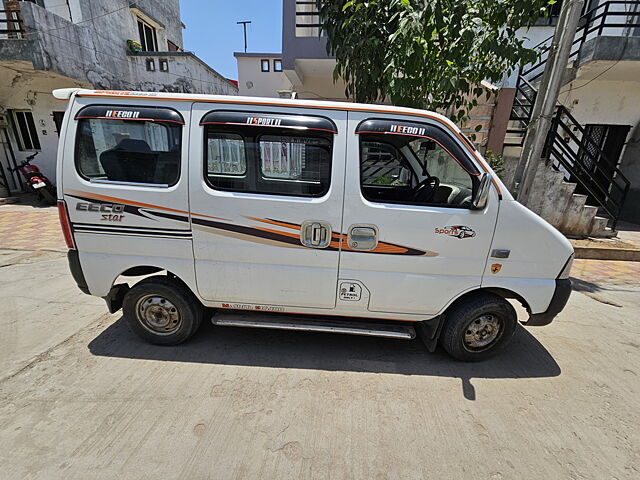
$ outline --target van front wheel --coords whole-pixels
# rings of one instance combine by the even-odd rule
[[[140,337],[150,343],[162,345],[175,345],[183,342],[196,332],[202,321],[203,309],[199,302],[184,285],[166,276],[155,276],[144,279],[128,291],[124,298],[123,305],[123,312],[125,320],[132,331]]]
[[[510,341],[514,334],[517,323],[517,315],[512,305],[503,298],[493,294],[485,293],[479,293],[463,300],[451,306],[445,314],[445,323],[440,338],[441,345],[451,356],[458,360],[471,362],[484,360],[500,352]]]

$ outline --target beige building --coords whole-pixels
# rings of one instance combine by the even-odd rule
[[[283,72],[282,65],[282,55],[279,53],[249,53],[235,52],[234,57],[236,58],[238,71],[238,91],[239,95],[247,96],[270,97],[278,97],[289,98],[291,95],[292,85]]]

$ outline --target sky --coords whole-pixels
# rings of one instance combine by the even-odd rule
[[[180,0],[181,18],[186,27],[183,31],[184,50],[193,52],[206,63],[225,77],[237,80],[237,68],[233,52],[244,50],[243,27],[235,22],[247,20],[253,22],[247,26],[248,52],[281,52],[282,18],[282,0]]]

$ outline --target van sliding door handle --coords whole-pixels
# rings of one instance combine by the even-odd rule
[[[332,230],[330,225],[328,222],[320,221],[306,221],[302,223],[300,231],[300,240],[303,246],[314,248],[326,248],[330,243]]]
[[[377,228],[373,225],[353,225],[348,229],[347,245],[350,249],[359,250],[373,250],[377,246],[378,240],[378,235]]]

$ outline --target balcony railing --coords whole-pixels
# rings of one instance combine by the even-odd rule
[[[321,34],[321,24],[316,0],[296,0],[295,25],[295,37],[319,37]]]
[[[618,0],[604,2],[592,8],[582,15],[573,42],[569,58],[569,62],[579,59],[580,50],[587,41],[600,36],[640,36],[640,1]],[[546,62],[547,54],[553,39],[553,35],[533,47],[541,51],[541,60],[521,69],[520,75],[526,78],[531,84],[535,84],[541,79]]]
[[[0,10],[0,39],[23,39],[26,35],[23,21],[19,10],[12,9],[10,10],[4,9],[6,10]]]

